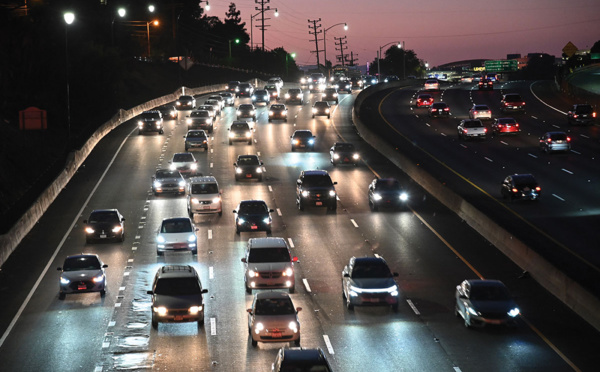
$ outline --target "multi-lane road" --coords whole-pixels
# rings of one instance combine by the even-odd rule
[[[310,106],[318,97],[306,93],[304,106],[291,106],[289,123],[267,122],[267,108],[259,108],[254,144],[227,144],[227,127],[235,118],[234,108],[225,109],[212,136],[209,151],[196,153],[202,174],[215,176],[223,189],[223,216],[195,216],[199,246],[197,258],[188,254],[169,254],[157,258],[154,239],[159,222],[166,217],[187,215],[184,196],[152,196],[150,178],[157,167],[165,167],[173,152],[183,152],[184,118],[187,112],[179,112],[179,119],[167,122],[165,134],[138,135],[134,122],[122,125],[102,140],[63,192],[0,271],[0,294],[3,299],[0,309],[0,366],[6,371],[98,371],[119,370],[268,371],[281,344],[260,344],[255,349],[249,342],[246,311],[253,297],[245,293],[241,258],[248,238],[265,234],[235,233],[232,210],[243,199],[264,199],[273,210],[273,236],[285,237],[300,262],[296,266],[296,292],[290,296],[300,311],[302,346],[322,348],[336,371],[407,370],[432,371],[472,371],[595,370],[600,359],[597,353],[600,334],[529,278],[520,276],[522,271],[450,211],[424,192],[386,159],[360,139],[350,121],[354,95],[343,95],[330,118],[311,118]],[[205,323],[200,329],[194,324],[161,324],[156,332],[150,325],[150,296],[146,294],[157,268],[170,263],[194,265],[207,289]],[[469,330],[454,316],[453,290],[463,279],[479,277],[500,279],[511,289],[521,310],[518,327]],[[351,313],[345,308],[341,292],[341,272],[350,257],[376,254],[383,255],[398,276],[403,301],[397,313],[388,308],[357,308]],[[58,271],[65,256],[82,252],[98,253],[107,265],[108,291],[104,299],[98,294],[67,295],[64,301],[58,299]],[[298,210],[295,204],[295,182],[302,169],[327,169],[336,183],[339,200],[336,214],[320,209]],[[437,119],[432,121],[416,118],[408,103],[418,88],[399,91],[393,120],[411,121],[432,131],[430,140],[442,149],[445,140],[476,157],[503,145],[500,141],[526,141],[524,134],[513,139],[494,140],[489,151],[476,142],[463,147],[438,133],[443,130],[450,136],[453,126]],[[127,218],[125,242],[86,245],[81,223],[92,209],[117,208]],[[376,176],[396,177],[411,187],[410,209],[372,213],[367,203],[367,185]],[[266,178],[263,182],[235,182],[232,165],[239,154],[258,153],[265,164]],[[338,140],[354,142],[364,158],[359,166],[330,166],[328,149]],[[316,136],[315,152],[291,152],[289,138],[295,129],[311,129]],[[456,102],[448,99],[455,115],[466,109],[464,100],[478,93],[457,87]],[[566,188],[554,192],[569,198]],[[390,118],[384,106],[380,114]],[[476,166],[482,171],[490,167]]]

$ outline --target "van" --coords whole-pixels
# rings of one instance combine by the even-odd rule
[[[193,177],[188,180],[187,189],[187,208],[189,216],[193,219],[194,214],[207,214],[218,213],[220,217],[222,214],[222,208],[221,191],[215,177],[211,176],[203,176],[199,177]]]

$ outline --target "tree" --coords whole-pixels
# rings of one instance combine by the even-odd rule
[[[537,54],[530,57],[526,66],[523,70],[524,78],[528,79],[537,80],[544,80],[553,79],[557,71],[557,68],[554,62],[554,56],[549,55],[545,53]]]

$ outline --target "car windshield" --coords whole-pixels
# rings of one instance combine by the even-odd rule
[[[333,186],[333,184],[330,178],[330,177],[322,175],[305,175],[304,178],[303,183],[307,185],[319,187],[329,187]]]
[[[155,294],[160,295],[168,295],[177,296],[200,294],[201,290],[198,282],[195,278],[192,277],[188,278],[162,278],[157,281],[154,291]]]
[[[434,103],[431,108],[442,109],[446,107],[446,104],[444,103]]]
[[[477,285],[471,287],[470,294],[470,300],[493,301],[505,301],[510,299],[510,295],[505,287],[497,285]]]
[[[347,152],[351,152],[355,150],[354,145],[350,144],[338,144],[334,147],[334,151]]]
[[[214,107],[210,105],[202,105],[198,107],[199,110],[208,111],[213,111],[214,109]]]
[[[245,104],[247,105],[240,105],[239,109],[242,110],[252,110],[254,107],[251,105]]]
[[[193,156],[190,154],[183,153],[173,154],[173,162],[193,162],[194,160]]]
[[[297,89],[291,89],[287,92],[290,94],[299,94],[301,91]]]
[[[498,119],[498,123],[501,124],[515,124],[516,122],[516,120],[508,118],[504,118],[502,119]]]
[[[327,102],[316,102],[314,105],[314,107],[319,108],[328,108],[329,106]]]
[[[312,137],[312,132],[308,131],[296,131],[293,136],[293,137],[298,138],[308,138]]]
[[[578,105],[575,111],[576,111],[577,114],[589,114],[593,112],[592,107],[593,106],[587,105]]]
[[[489,108],[487,106],[483,105],[478,105],[474,106],[474,109],[477,110],[489,110]]]
[[[193,100],[193,97],[189,96],[182,96],[178,99],[181,101],[189,101]]]
[[[284,110],[285,108],[285,106],[281,105],[273,105],[272,104],[271,109],[276,110]]]
[[[175,171],[166,170],[156,171],[156,176],[154,176],[158,179],[171,178],[179,178],[180,176],[179,172]]]
[[[550,136],[551,139],[554,140],[566,140],[567,138],[567,137],[566,133],[552,133]]]
[[[265,203],[261,202],[245,202],[247,203],[242,203],[239,208],[238,213],[249,214],[259,214],[268,213],[267,207]]]
[[[363,264],[355,264],[353,268],[351,277],[354,279],[369,278],[388,278],[393,277],[387,265],[382,262],[370,262]]]
[[[464,123],[464,127],[469,128],[483,127],[482,126],[484,125],[479,121],[475,121],[476,120],[472,121],[465,121]]]
[[[206,136],[205,132],[201,131],[191,131],[187,133],[187,137],[190,138],[205,138]]]
[[[91,270],[97,270],[101,269],[100,263],[97,257],[93,256],[87,256],[83,257],[69,257],[65,259],[63,267],[63,271],[70,271]]]
[[[190,117],[208,117],[210,116],[209,112],[205,110],[200,110],[202,111],[193,111],[190,115]]]
[[[142,119],[160,119],[160,116],[158,112],[149,112],[147,113],[143,113],[141,116]]]
[[[269,93],[265,90],[256,90],[255,93],[255,95],[266,95]]]
[[[191,184],[191,193],[194,194],[215,194],[219,192],[218,189],[217,184],[211,183],[199,183],[195,184]]]
[[[277,298],[273,299],[260,299],[256,301],[254,312],[255,315],[279,315],[294,314],[295,312],[292,302],[289,298]]]
[[[399,182],[394,180],[395,181],[378,181],[376,189],[379,191],[396,191],[400,189],[400,185]]]
[[[505,97],[505,101],[512,101],[510,102],[518,101],[522,101],[522,99],[520,95],[508,95]]]
[[[119,223],[119,218],[116,212],[112,211],[107,211],[105,212],[95,212],[91,213],[89,220],[88,219],[89,223]]]
[[[249,130],[249,126],[246,124],[234,124],[236,123],[232,124],[230,129],[233,131],[236,131]]]
[[[427,99],[427,100],[432,98],[431,95],[419,95],[419,97],[417,98],[422,99]]]
[[[252,249],[249,251],[248,260],[249,263],[259,263],[263,262],[267,263],[276,262],[290,262],[290,255],[287,248],[283,247],[275,247],[271,248]]]
[[[179,233],[192,232],[193,230],[191,223],[188,219],[177,219],[171,220],[163,221],[160,232],[163,233]]]
[[[239,157],[237,163],[238,166],[251,165],[259,165],[260,163],[257,157],[251,156],[253,157],[247,156],[249,157]]]

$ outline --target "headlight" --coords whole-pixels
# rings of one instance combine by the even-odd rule
[[[293,141],[292,139],[292,143],[295,145],[298,145],[300,141],[298,139],[294,139]]]
[[[142,122],[144,121],[138,121],[138,126],[141,127],[142,127],[144,123]]]
[[[95,277],[92,279],[94,283],[99,283],[104,281],[104,275],[100,275],[96,277]]]
[[[359,154],[354,153],[352,157],[354,158],[352,159],[358,160],[359,158]]]
[[[336,192],[334,190],[330,190],[329,192],[329,196],[331,197],[335,197],[336,196]]]
[[[402,192],[399,197],[401,201],[407,201],[408,197],[408,194],[404,192]]]
[[[253,135],[252,134],[249,130],[247,133],[246,131],[246,137],[249,138]]]
[[[196,235],[194,234],[192,234],[188,236],[187,241],[190,242],[195,242],[196,240]]]
[[[256,100],[256,96],[253,95],[252,98],[253,101]]]
[[[261,323],[259,322],[255,324],[255,333],[257,333],[257,334],[264,329],[264,325]]]
[[[377,201],[382,199],[382,196],[380,194],[376,193],[374,194],[373,195],[373,199]]]
[[[515,308],[511,309],[508,313],[508,315],[512,317],[516,317],[520,312],[519,308]]]
[[[301,191],[303,192],[301,193],[303,197],[308,197],[309,195],[309,191],[303,190],[305,191]]]
[[[294,273],[292,268],[288,268],[283,272],[283,276],[287,276],[289,277],[293,275],[293,273]]]
[[[262,168],[261,167],[257,167],[256,169],[256,173],[262,173]]]
[[[241,174],[242,173],[242,169],[238,167],[236,167],[235,171],[237,174]]]
[[[231,133],[230,131],[229,136],[231,138],[235,137],[235,135],[232,131]]]
[[[295,333],[299,332],[298,331],[298,324],[294,321],[293,321],[289,323],[288,328],[294,332]]]
[[[96,231],[90,227],[86,227],[85,230],[85,232],[89,234],[92,234]]]
[[[189,313],[193,315],[195,315],[202,311],[202,306],[191,306],[189,309]]]
[[[289,99],[290,97],[290,95],[286,93],[285,96],[286,99]]]
[[[176,165],[174,164],[170,164],[169,169],[172,170],[176,170]]]
[[[186,182],[182,180],[183,181],[179,181],[179,184],[178,182],[179,187],[184,187],[186,184]]]
[[[162,306],[158,307],[155,307],[153,308],[154,312],[158,313],[159,316],[165,316],[167,314],[167,310],[166,307]]]
[[[308,142],[310,144],[314,144],[314,139],[309,139]]]
[[[255,113],[254,109],[253,111],[252,109],[249,114],[252,115],[256,114]]]
[[[239,110],[236,111],[236,112],[239,117],[241,115],[241,111]]]
[[[268,224],[269,224],[271,223],[271,219],[268,217],[267,217],[263,219],[263,223]]]
[[[335,153],[333,155],[334,160],[335,159],[339,159],[340,158],[339,154]]]
[[[241,225],[245,223],[245,222],[244,218],[239,217],[238,220],[238,225]]]
[[[333,96],[333,97],[337,97],[338,95],[338,93],[334,93]]]
[[[187,118],[186,120],[186,124],[190,125],[191,123],[192,125],[193,121],[191,118]]]
[[[269,116],[273,116],[274,112],[273,111],[269,111]]]
[[[196,170],[197,169],[197,165],[198,164],[194,163],[190,165],[190,167],[192,170]]]
[[[68,285],[70,282],[71,281],[61,276],[60,279],[60,283],[64,285]]]
[[[248,275],[251,277],[258,277],[259,275],[259,273],[253,270],[248,270]]]
[[[113,226],[112,232],[116,233],[122,230],[122,227],[120,226],[115,226],[114,228]]]
[[[222,200],[221,199],[220,197],[215,197],[214,199],[213,197],[212,203],[218,203]]]
[[[160,235],[158,235],[156,239],[158,243],[165,243],[165,241],[166,241],[164,237]]]
[[[330,112],[330,109],[326,109],[325,112],[328,113]]]
[[[199,203],[199,199],[195,198],[191,198],[190,200],[192,204],[197,204]]]
[[[180,106],[182,104],[179,102],[180,101],[176,102],[176,106]]]
[[[467,311],[471,314],[477,316],[480,314],[472,308],[471,307],[467,307]]]

